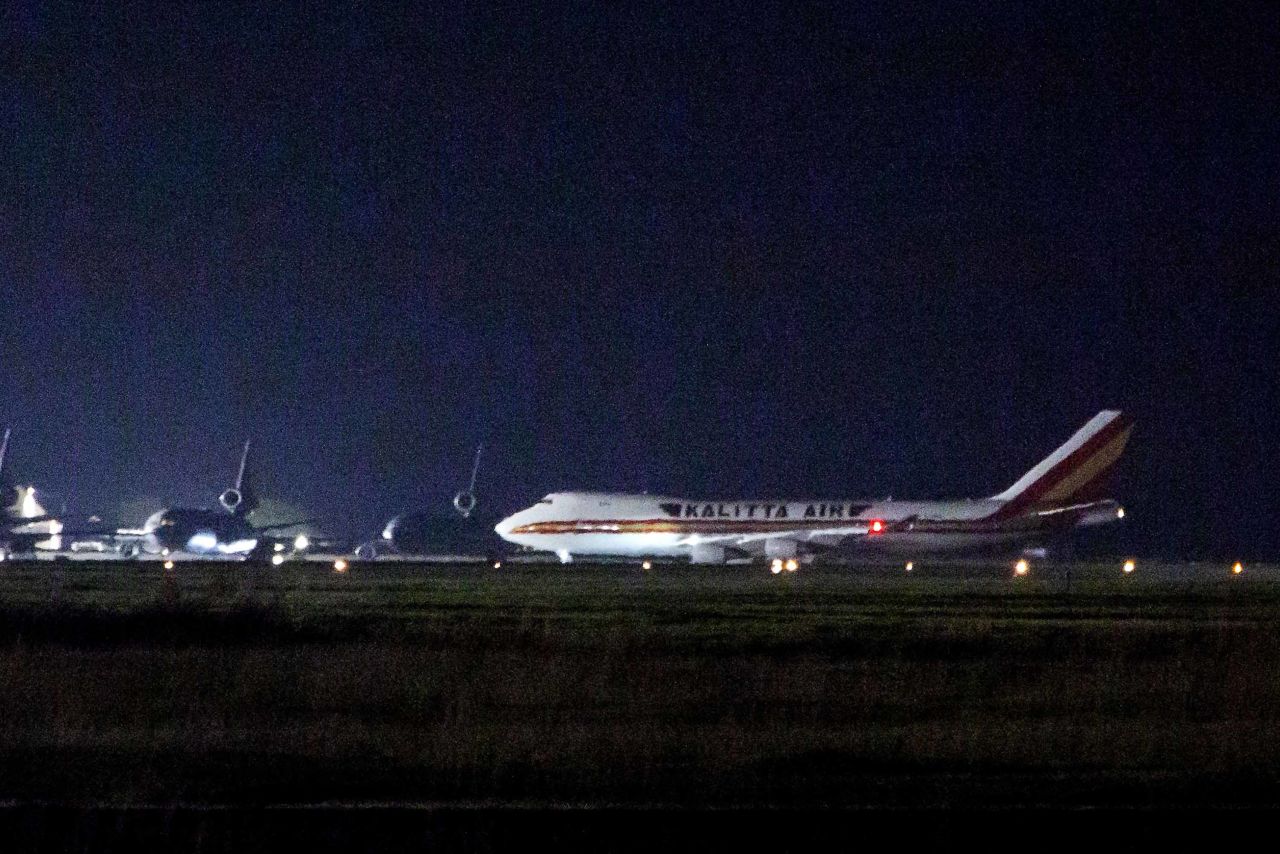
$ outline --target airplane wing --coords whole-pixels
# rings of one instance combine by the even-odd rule
[[[268,532],[307,525],[313,525],[318,523],[318,519],[304,519],[281,523],[274,523],[270,525],[257,526],[253,526],[253,530],[257,533],[268,533]]]
[[[858,519],[816,527],[800,527],[748,533],[727,532],[716,534],[699,534],[684,541],[681,545],[715,545],[750,553],[759,551],[763,543],[770,540],[792,541],[803,547],[818,551],[834,548],[852,538],[863,538],[897,530],[906,530],[915,521],[914,517],[891,523],[881,523],[879,528],[873,530],[874,521]]]

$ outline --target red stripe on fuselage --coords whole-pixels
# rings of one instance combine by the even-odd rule
[[[787,519],[767,521],[697,520],[679,521],[666,519],[629,520],[585,519],[535,522],[519,526],[509,532],[513,535],[563,535],[667,533],[681,535],[704,534],[755,534],[815,530],[850,527],[852,523],[870,523],[868,519],[843,520],[845,524],[833,524],[841,520],[795,520]],[[887,533],[983,533],[1054,528],[1073,525],[1080,513],[1063,513],[1048,517],[1027,516],[1005,522],[991,517],[967,520],[938,520],[918,519],[911,522],[909,528],[899,529],[894,522],[889,522]]]
[[[553,520],[528,523],[512,529],[510,534],[551,534],[572,533],[576,534],[623,533],[759,533],[844,527],[861,522],[865,524],[868,520],[831,518],[823,519],[798,519],[784,518],[773,520],[724,520],[620,519]]]

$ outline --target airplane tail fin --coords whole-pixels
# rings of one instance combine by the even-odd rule
[[[219,497],[219,501],[226,510],[234,515],[241,516],[246,516],[258,507],[258,498],[252,486],[249,465],[251,442],[246,440],[244,445],[238,473],[234,486],[224,491]]]
[[[1011,515],[1032,504],[1072,501],[1092,501],[1106,497],[1112,472],[1127,443],[1133,428],[1134,418],[1118,410],[1104,410],[1091,419],[1060,447],[1029,471],[1010,487],[992,498],[1007,502],[1000,514]]]
[[[6,428],[4,432],[3,439],[0,443],[0,484],[4,484],[3,472],[5,459],[10,438],[11,428]]]

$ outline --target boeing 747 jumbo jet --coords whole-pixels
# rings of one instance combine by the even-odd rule
[[[738,558],[796,559],[855,544],[915,555],[943,552],[1010,550],[1044,545],[1074,529],[1093,526],[1124,518],[1124,508],[1106,495],[1113,469],[1131,434],[1134,419],[1116,410],[1099,412],[1059,448],[1004,491],[988,498],[946,501],[782,501],[693,501],[679,498],[629,494],[574,492],[552,493],[530,507],[502,520],[494,529],[509,542],[554,553],[566,564],[576,556],[687,558],[693,563],[712,564]]]

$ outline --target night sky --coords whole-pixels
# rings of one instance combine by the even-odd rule
[[[466,481],[475,442],[488,444],[478,492],[495,512],[514,510],[557,488],[595,488],[712,497],[958,497],[1002,490],[1102,407],[1130,408],[1139,421],[1115,488],[1132,513],[1125,535],[1138,554],[1280,557],[1278,216],[1280,185],[1280,13],[1270,4],[894,4],[844,7],[754,4],[659,11],[609,4],[311,11],[268,4],[17,4],[5,7],[0,73],[0,418],[14,427],[13,472],[79,511],[211,502],[233,475],[240,441],[257,440],[262,492],[322,518],[332,532],[369,534],[392,512],[446,501]]]

